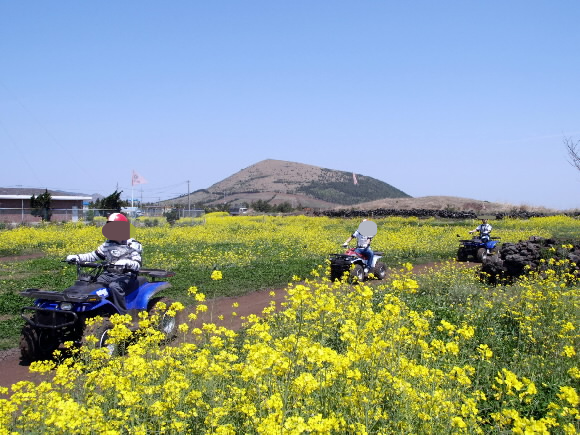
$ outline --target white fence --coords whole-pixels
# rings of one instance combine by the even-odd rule
[[[112,210],[96,209],[86,209],[74,208],[72,209],[51,209],[51,222],[90,222],[97,216],[108,216]],[[28,208],[0,208],[0,222],[11,224],[34,223],[41,222],[41,218],[31,214],[32,209]],[[141,216],[148,217],[158,217],[163,218],[163,214],[171,210],[166,208],[158,207],[143,207]],[[204,215],[204,210],[197,210],[178,209],[180,218],[185,217],[198,217]],[[133,218],[138,216],[129,216]]]

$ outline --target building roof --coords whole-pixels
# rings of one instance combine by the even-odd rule
[[[29,199],[33,195],[37,196],[43,194],[47,190],[51,195],[51,200],[92,200],[93,197],[82,194],[67,192],[36,188],[0,188],[0,199]]]

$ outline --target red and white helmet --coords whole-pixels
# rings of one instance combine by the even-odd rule
[[[128,220],[126,216],[121,213],[113,213],[107,218],[107,222],[111,222],[120,221],[128,222]]]

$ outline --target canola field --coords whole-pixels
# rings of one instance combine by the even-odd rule
[[[391,271],[384,282],[352,285],[346,282],[329,282],[326,256],[338,248],[360,221],[297,217],[209,217],[202,226],[138,228],[137,238],[146,246],[145,266],[171,269],[186,277],[175,281],[172,291],[184,299],[168,309],[170,314],[192,303],[188,321],[180,326],[180,343],[161,347],[162,338],[152,327],[157,319],[141,316],[139,337],[133,337],[122,356],[109,356],[104,350],[85,346],[50,362],[35,363],[30,369],[47,373],[46,381],[38,385],[22,382],[0,392],[0,433],[157,433],[278,434],[521,433],[579,433],[580,371],[578,364],[580,293],[578,277],[569,274],[566,262],[547,261],[547,270],[507,285],[489,287],[473,269],[460,268],[452,259],[457,249],[457,234],[466,235],[478,222],[455,223],[392,218],[376,219],[379,230],[372,247],[384,251]],[[21,282],[64,283],[73,271],[49,272],[49,265],[70,253],[91,251],[102,241],[102,234],[93,227],[65,225],[2,231],[0,245],[2,255],[43,251],[49,257],[28,262],[47,269],[35,274],[20,263],[1,264],[3,298]],[[212,324],[195,325],[197,313],[207,310],[206,300],[218,294],[239,294],[251,288],[289,282],[285,287],[286,299],[283,307],[269,306],[260,317],[249,316],[244,330],[236,331]],[[512,243],[533,236],[580,235],[580,221],[563,217],[494,221],[494,235]],[[131,335],[126,318],[118,315],[113,336],[122,344]],[[437,260],[444,262],[430,270],[415,274],[413,264]]]
[[[284,285],[295,275],[304,276],[314,267],[320,264],[332,253],[343,252],[341,245],[360,224],[360,220],[297,216],[293,217],[251,216],[235,217],[214,213],[199,221],[199,225],[181,226],[137,227],[135,237],[144,245],[143,267],[167,269],[177,273],[171,281],[175,298],[184,297],[187,288],[192,285],[203,287],[206,292],[214,296],[243,294],[250,290]],[[69,254],[90,252],[105,240],[100,227],[81,224],[50,225],[38,227],[21,227],[0,232],[0,256],[39,253],[47,254],[47,258],[21,266],[13,264],[0,270],[4,291],[19,291],[18,285],[28,285],[54,290],[61,289],[73,280],[75,268],[59,262]],[[378,227],[378,232],[372,243],[373,250],[386,252],[384,259],[388,266],[396,266],[408,262],[416,264],[453,258],[457,252],[458,236],[469,238],[467,231],[473,229],[479,222],[437,222],[432,219],[402,218],[374,219]],[[495,228],[493,234],[505,241],[517,242],[532,235],[548,236],[564,221],[566,227],[577,225],[577,220],[557,217],[530,221],[505,220],[494,222]],[[16,282],[10,279],[10,273],[16,276],[33,273],[35,278],[30,282]],[[224,279],[218,283],[207,278],[214,269],[224,271]]]

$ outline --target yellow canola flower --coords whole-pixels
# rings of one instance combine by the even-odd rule
[[[570,358],[574,357],[576,354],[576,353],[573,346],[564,346],[564,348],[561,354],[562,355],[567,357]]]
[[[493,356],[493,352],[489,347],[487,344],[480,344],[477,349],[478,352],[480,356],[483,360],[488,360]]]
[[[214,270],[211,275],[211,279],[214,280],[221,280],[223,278],[222,273],[222,272],[218,270]]]
[[[561,388],[560,386],[560,393],[558,393],[558,397],[563,400],[567,401],[571,406],[577,407],[580,403],[579,395],[578,394],[574,388],[566,386],[562,386]]]
[[[110,357],[91,348],[55,369],[55,382],[43,385],[25,384],[10,388],[11,397],[0,402],[0,426],[10,433],[81,433],[86,428],[95,433],[121,433],[129,429],[137,433],[480,433],[494,432],[532,433],[573,431],[579,397],[573,387],[564,385],[537,386],[530,378],[524,349],[537,349],[534,359],[548,372],[555,370],[546,354],[566,365],[561,371],[568,382],[579,379],[573,358],[554,358],[574,345],[578,291],[552,273],[543,281],[529,280],[513,286],[484,287],[470,272],[444,265],[436,272],[413,277],[410,266],[383,283],[353,286],[316,278],[287,289],[285,311],[261,318],[251,315],[240,335],[216,325],[183,324],[179,331],[191,331],[186,340],[163,345],[151,329],[132,336],[122,357]],[[212,237],[233,244],[239,236],[239,245],[218,254],[219,264],[242,265],[248,259],[272,251],[258,233],[266,230],[272,246],[282,247],[271,258],[289,258],[298,240],[310,252],[329,252],[326,235],[341,226],[350,227],[353,222],[314,218],[242,220],[212,215],[203,226],[173,229],[145,229],[144,238],[159,249],[150,261],[181,263],[183,256],[191,266],[211,267],[199,253],[211,254],[212,249],[170,252],[177,241],[191,248]],[[429,242],[443,250],[457,243],[445,234],[450,228],[427,228],[421,220],[385,219],[378,224],[393,227],[387,238],[380,230],[375,242],[391,254],[422,248]],[[488,316],[496,315],[519,332],[508,339],[515,363],[504,365],[502,342],[491,330],[484,330]],[[505,221],[508,237],[538,233],[532,223]],[[449,291],[450,297],[431,311],[418,304],[438,291]],[[321,249],[311,240],[316,232],[325,234]],[[485,386],[489,373],[498,373],[492,387]],[[125,321],[120,318],[115,327],[123,331]],[[477,294],[489,304],[477,306]],[[37,242],[44,250],[51,242],[46,240]],[[50,366],[38,364],[39,371],[48,371]],[[195,312],[210,308],[199,305]],[[192,297],[201,294],[190,288]],[[250,244],[252,252],[240,245]],[[325,271],[315,268],[321,278]],[[475,342],[485,336],[485,344]],[[145,314],[140,321],[151,321]]]

